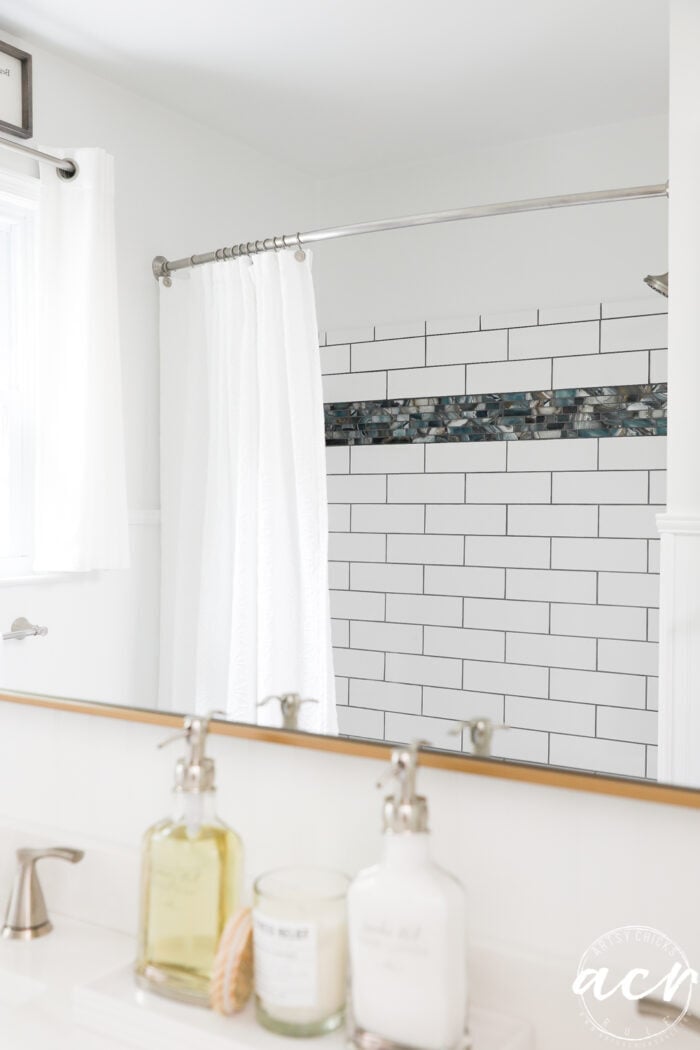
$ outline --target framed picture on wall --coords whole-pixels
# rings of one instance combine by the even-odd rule
[[[32,134],[32,60],[31,55],[0,39],[0,132],[9,134],[22,138],[29,138]]]

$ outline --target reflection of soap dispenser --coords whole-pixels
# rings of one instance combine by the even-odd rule
[[[176,763],[173,815],[148,829],[144,837],[142,867],[142,887],[139,954],[136,966],[137,984],[150,990],[188,1002],[207,1004],[212,966],[223,927],[239,905],[242,870],[242,847],[239,837],[218,819],[214,811],[214,761],[204,755],[208,718],[191,716],[184,720],[184,731],[160,744],[185,737],[188,755]]]
[[[426,798],[415,795],[418,744],[408,749],[394,750],[390,770],[380,785],[390,776],[397,782],[397,792],[384,801],[385,842],[382,863],[359,874],[349,889],[348,901],[352,1026],[352,1045],[363,1050],[417,1047],[421,1050],[459,1050],[465,1038],[467,984],[466,979],[466,912],[464,892],[458,881],[434,863],[430,856]]]

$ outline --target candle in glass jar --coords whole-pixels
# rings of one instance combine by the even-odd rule
[[[343,1022],[345,1008],[347,939],[346,898],[348,879],[342,874],[313,867],[297,867],[278,870],[262,876],[255,882],[254,940],[256,1008],[258,1019],[264,1026],[282,1034],[304,1036],[320,1035],[333,1030]]]

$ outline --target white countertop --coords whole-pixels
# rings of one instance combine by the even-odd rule
[[[126,1046],[149,1050],[189,1050],[194,1045],[203,1050],[313,1050],[344,1050],[346,1039],[343,1030],[318,1039],[290,1041],[258,1027],[251,1008],[232,1018],[223,1018],[210,1011],[173,1002],[136,989],[132,975],[134,945],[131,937],[78,921],[54,916],[54,932],[34,942],[0,941],[0,1032],[3,1050],[123,1050]],[[473,1050],[532,1050],[530,1027],[520,1021],[476,1009],[472,1013]]]
[[[132,937],[53,914],[54,931],[48,935],[35,941],[26,942],[0,939],[0,1026],[2,1046],[8,1050],[123,1050],[123,1044],[80,1027],[73,1017],[73,996],[75,988],[112,968],[128,965],[134,954]]]

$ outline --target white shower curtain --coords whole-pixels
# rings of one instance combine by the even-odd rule
[[[200,710],[221,709],[232,719],[269,725],[280,725],[278,705],[256,706],[266,695],[293,691],[320,701],[301,707],[300,728],[321,733],[337,733],[327,574],[328,526],[322,389],[310,252],[302,263],[288,250],[194,269],[161,291],[163,494],[163,687],[167,706]]]
[[[37,275],[37,332],[35,362],[36,411],[33,569],[47,571],[82,571],[128,568],[129,555],[115,243],[113,158],[102,149],[72,149],[69,154],[80,170],[73,180],[60,179],[52,165],[41,165]],[[63,157],[66,151],[52,149]]]

